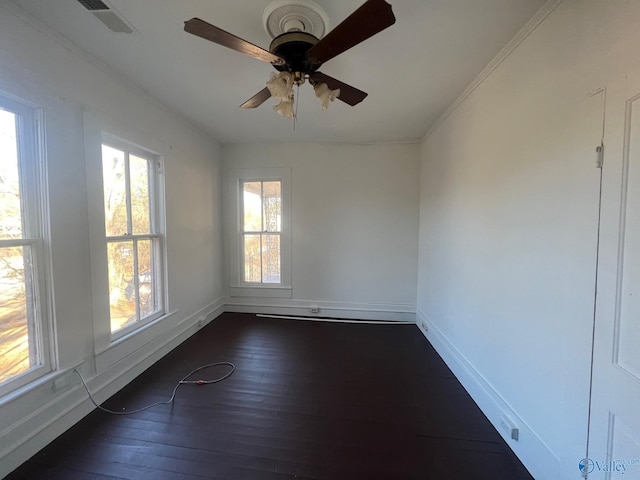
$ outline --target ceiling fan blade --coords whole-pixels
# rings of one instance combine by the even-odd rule
[[[240,108],[247,109],[251,108],[255,108],[259,106],[271,97],[271,94],[268,88],[265,88],[252,97],[241,105],[240,104]]]
[[[358,89],[320,72],[316,72],[309,75],[310,82],[314,85],[318,83],[325,83],[331,90],[340,89],[340,94],[337,98],[351,106],[354,106],[366,98],[368,94]]]
[[[263,61],[278,65],[284,64],[284,59],[279,56],[272,53],[243,39],[221,29],[198,18],[194,18],[185,21],[184,30],[189,33],[237,51]]]
[[[384,0],[368,0],[322,39],[307,52],[307,60],[317,68],[322,64],[383,30],[395,23],[395,17],[389,4]]]

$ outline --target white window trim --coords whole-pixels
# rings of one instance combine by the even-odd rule
[[[12,378],[6,380],[0,387],[0,396],[4,396],[20,388],[53,371],[56,357],[56,345],[52,320],[53,314],[51,288],[51,267],[48,193],[47,184],[47,170],[44,131],[44,113],[43,109],[4,92],[0,91],[0,107],[19,116],[18,128],[19,132],[18,158],[20,174],[21,192],[24,198],[23,222],[26,228],[26,235],[23,239],[7,240],[0,240],[1,246],[26,246],[30,248],[33,266],[31,270],[35,277],[33,288],[35,323],[39,364]]]
[[[109,241],[141,239],[154,239],[158,241],[158,250],[161,258],[156,259],[156,270],[158,274],[156,281],[156,287],[161,305],[160,311],[143,318],[123,328],[111,333],[111,344],[127,337],[159,319],[166,318],[168,310],[167,304],[166,269],[165,227],[164,178],[164,161],[163,156],[146,148],[139,146],[132,142],[103,131],[101,137],[101,143],[127,152],[151,161],[152,167],[150,190],[151,229],[154,233],[138,235],[126,235],[114,237],[104,237],[105,251]],[[104,203],[101,208],[103,213],[102,222],[104,226]],[[103,199],[104,185],[100,192]],[[108,280],[107,282],[107,302],[108,298]],[[102,157],[99,168],[102,169]],[[108,275],[108,266],[106,270]]]
[[[227,187],[229,235],[228,239],[229,251],[229,293],[231,297],[292,298],[291,202],[291,168],[268,168],[230,169],[227,173]],[[243,282],[242,267],[242,202],[241,183],[249,181],[280,181],[282,190],[282,230],[280,234],[281,247],[281,283],[265,284],[247,283]]]

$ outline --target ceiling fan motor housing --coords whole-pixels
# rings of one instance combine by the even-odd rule
[[[271,42],[269,50],[273,53],[285,59],[285,64],[281,65],[273,65],[278,71],[301,72],[307,74],[315,72],[318,67],[311,64],[306,57],[306,52],[313,46],[318,43],[319,39],[310,33],[295,31],[282,33]]]

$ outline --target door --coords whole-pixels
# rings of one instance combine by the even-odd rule
[[[593,376],[587,456],[581,463],[582,472],[590,479],[640,479],[640,71],[607,87],[604,142],[605,146],[602,185],[602,202],[594,338]]]

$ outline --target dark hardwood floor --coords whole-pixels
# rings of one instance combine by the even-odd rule
[[[136,415],[115,416],[96,410],[11,474],[8,479],[230,479],[466,479],[515,480],[532,479],[415,325],[375,325],[327,323],[259,318],[252,315],[225,313],[154,365],[103,405],[109,409],[132,409],[168,398],[177,381],[198,366],[224,360],[236,364],[236,372],[224,382],[203,386],[181,385],[173,406],[159,406]],[[228,367],[213,367],[196,376],[209,379],[223,374]]]

